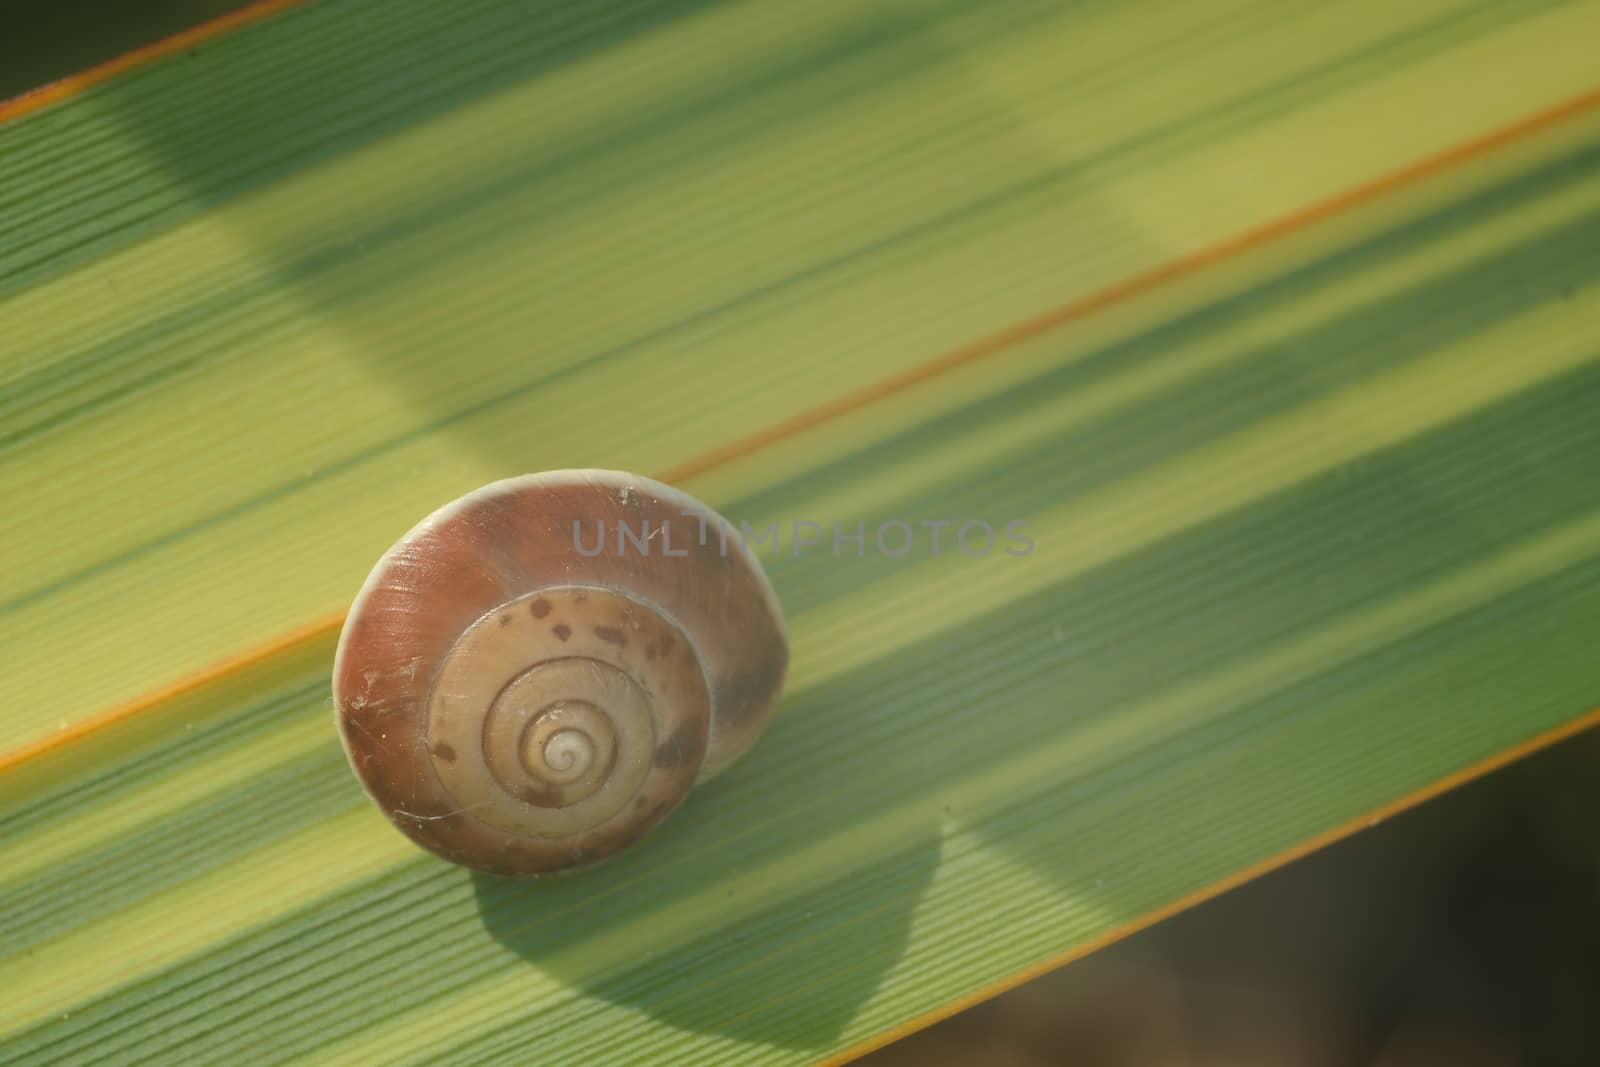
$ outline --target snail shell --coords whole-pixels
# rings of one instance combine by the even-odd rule
[[[755,742],[773,707],[788,664],[787,636],[777,598],[761,567],[726,520],[693,498],[660,482],[618,471],[551,471],[492,483],[436,510],[382,556],[360,592],[342,631],[332,676],[335,712],[347,757],[367,791],[395,825],[421,846],[462,865],[502,875],[535,875],[588,865],[624,849],[662,821],[695,783],[724,770]]]

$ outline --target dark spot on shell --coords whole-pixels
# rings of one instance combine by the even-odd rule
[[[648,802],[646,797],[641,795],[642,796],[637,797],[634,803],[634,808],[637,810],[643,810]]]
[[[513,619],[511,614],[507,613],[500,616],[499,623],[502,627],[510,625],[512,623]]]
[[[447,743],[441,742],[433,746],[432,752],[438,758],[446,762],[454,762],[457,755],[454,749]]]
[[[729,536],[724,532],[720,532],[708,521],[701,537],[702,530],[696,529],[690,539],[690,547],[697,562],[701,564],[718,568],[726,568],[729,564]]]
[[[557,624],[553,629],[554,634],[560,640],[564,642],[568,640],[572,632],[570,628],[564,624]]]
[[[560,806],[564,798],[564,791],[558,787],[534,785],[529,785],[523,787],[518,793],[519,798],[537,807],[552,808]]]
[[[788,649],[781,637],[774,635],[763,660],[753,669],[737,673],[730,677],[717,695],[718,714],[726,716],[726,721],[731,724],[737,723],[760,711],[775,697],[784,677],[788,662]]]
[[[644,651],[647,660],[654,660],[657,656],[657,646],[653,641],[646,644]]]
[[[653,761],[656,767],[665,769],[679,767],[688,764],[698,762],[703,753],[702,738],[698,723],[686,722],[681,725],[655,750]]]
[[[602,640],[618,646],[627,646],[627,636],[619,628],[608,626],[600,626],[595,628],[595,634]]]
[[[575,592],[572,598],[575,603],[581,603],[587,601],[587,595],[583,592]]]
[[[660,646],[660,654],[664,657],[670,655],[675,645],[675,640],[673,636],[669,634],[664,634],[661,639]]]
[[[530,604],[530,610],[532,615],[536,618],[545,618],[553,608],[548,601],[542,598],[538,598]]]

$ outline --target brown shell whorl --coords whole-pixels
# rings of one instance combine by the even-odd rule
[[[694,784],[729,765],[754,741],[772,710],[787,664],[787,638],[772,587],[726,522],[691,498],[657,482],[616,472],[578,471],[529,476],[492,484],[433,513],[380,559],[345,623],[333,674],[336,713],[349,760],[368,791],[396,825],[425,848],[465,865],[501,874],[537,874],[593,863],[627,846],[665,818]],[[645,549],[609,538],[602,553],[591,555],[597,529],[615,532],[619,521],[635,532],[653,531]]]

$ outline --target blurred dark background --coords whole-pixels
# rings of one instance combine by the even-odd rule
[[[138,3],[120,3],[109,0],[70,0],[54,4],[0,0],[0,101],[46,83],[83,70],[135,48],[189,28],[244,5],[242,0],[148,0]]]
[[[1370,829],[860,1060],[871,1067],[923,1064],[980,1064],[1006,1067],[1063,1064],[1103,1067],[1533,1067],[1600,1064],[1600,731],[1590,731]]]

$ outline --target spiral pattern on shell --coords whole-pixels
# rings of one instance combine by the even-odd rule
[[[531,875],[583,866],[612,855],[654,828],[699,781],[725,768],[754,742],[771,710],[787,667],[787,640],[776,598],[760,567],[720,515],[664,484],[619,472],[562,471],[494,483],[431,514],[379,560],[342,632],[334,675],[336,714],[350,764],[381,808],[415,842],[457,863],[500,874]],[[625,527],[636,535],[598,552],[578,550],[581,537]]]

